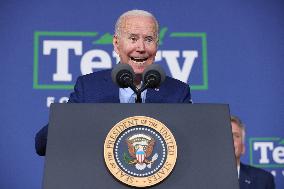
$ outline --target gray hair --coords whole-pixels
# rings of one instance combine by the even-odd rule
[[[154,15],[147,11],[142,10],[138,10],[134,9],[135,10],[131,10],[124,13],[120,16],[116,22],[115,27],[115,35],[118,36],[121,34],[121,25],[124,19],[129,16],[139,16],[150,17],[154,20],[155,24],[156,36],[158,40],[159,34],[159,25],[157,20]]]
[[[242,133],[242,140],[244,144],[245,142],[245,126],[241,120],[241,119],[236,116],[231,115],[230,119],[232,123],[233,122],[236,123],[239,128],[241,129]]]

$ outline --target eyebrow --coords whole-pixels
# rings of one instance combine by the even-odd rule
[[[237,132],[233,132],[232,134],[234,135],[241,136],[241,134]]]
[[[139,34],[135,33],[123,32],[127,34],[125,35],[132,36],[139,36]],[[146,35],[146,37],[153,37],[154,38],[155,37],[155,33],[154,33],[150,35]]]
[[[131,37],[132,36],[136,37],[140,35],[132,33],[127,33],[127,35]]]

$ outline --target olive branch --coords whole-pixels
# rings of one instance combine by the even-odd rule
[[[132,159],[127,155],[128,154],[124,152],[123,157],[123,159],[125,163],[129,164]]]

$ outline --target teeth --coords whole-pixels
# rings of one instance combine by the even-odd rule
[[[134,60],[131,62],[133,62],[138,65],[144,65],[146,61],[140,62]]]
[[[135,58],[131,57],[131,59],[135,64],[142,65],[146,62],[147,58]]]

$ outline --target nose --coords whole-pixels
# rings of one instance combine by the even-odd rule
[[[145,41],[141,39],[139,41],[138,39],[137,46],[137,51],[140,52],[145,52]]]

